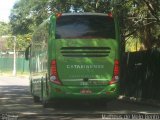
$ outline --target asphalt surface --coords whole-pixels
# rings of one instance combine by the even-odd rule
[[[4,120],[92,120],[101,120],[105,119],[110,120],[132,119],[137,120],[153,120],[160,119],[160,109],[159,107],[146,105],[136,104],[120,100],[116,100],[111,102],[109,102],[109,104],[105,106],[101,106],[93,104],[88,103],[90,102],[83,103],[85,102],[61,102],[58,106],[54,106],[52,105],[47,108],[43,108],[43,106],[39,103],[34,103],[31,95],[30,94],[29,84],[29,80],[27,76],[23,77],[23,76],[19,77],[5,76],[0,76],[0,111],[1,119]]]

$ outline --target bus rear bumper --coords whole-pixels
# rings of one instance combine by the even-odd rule
[[[96,99],[94,100],[99,99],[116,99],[118,97],[119,93],[119,88],[118,84],[112,84],[114,85],[109,85],[105,87],[100,86],[94,87],[85,87],[81,86],[83,87],[68,86],[64,86],[54,85],[50,86],[49,99],[78,99],[78,100],[81,99],[93,99],[91,100]],[[100,92],[99,90],[100,88]]]

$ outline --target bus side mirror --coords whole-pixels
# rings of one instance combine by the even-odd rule
[[[30,56],[30,51],[31,45],[30,45],[26,48],[25,53],[25,59],[28,60],[29,60]]]

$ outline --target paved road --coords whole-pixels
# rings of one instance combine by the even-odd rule
[[[56,107],[55,106],[51,106],[48,108],[43,108],[41,104],[39,103],[34,103],[29,91],[29,84],[28,77],[11,77],[1,76],[0,79],[0,110],[1,118],[4,120],[14,120],[10,118],[12,118],[20,120],[69,120],[100,120],[110,118],[117,118],[117,120],[118,120],[124,116],[118,115],[120,116],[107,116],[110,114],[127,114],[138,115],[133,117],[135,117],[135,119],[141,120],[141,114],[155,114],[160,113],[160,108],[151,106],[134,104],[125,102],[123,101],[115,100],[117,101],[110,102],[108,106],[102,106],[92,105],[88,103],[83,103],[79,102],[75,103],[69,102],[65,103],[61,103],[61,105]],[[154,116],[153,120],[158,119],[158,116]]]

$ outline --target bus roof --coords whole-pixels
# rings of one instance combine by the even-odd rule
[[[64,16],[77,15],[90,15],[103,16],[110,16],[106,13],[93,13],[89,12],[85,12],[83,13],[63,13],[60,15]]]

